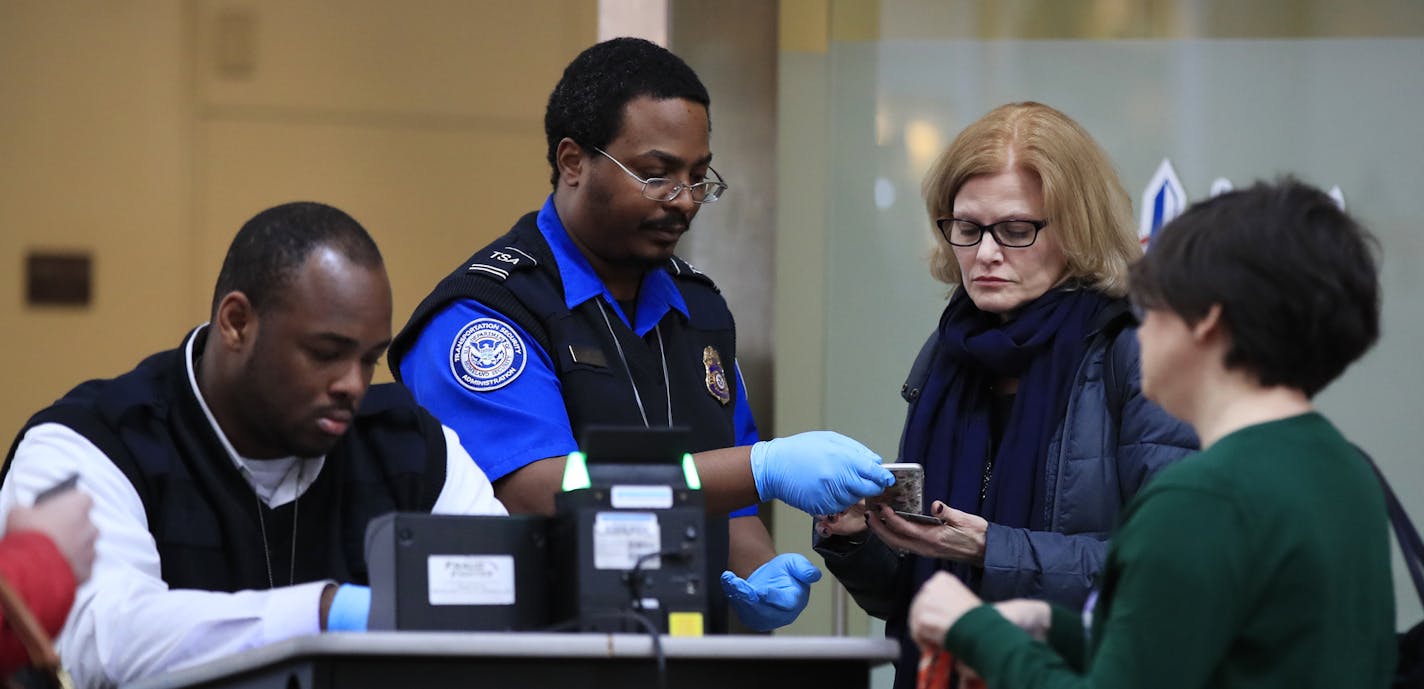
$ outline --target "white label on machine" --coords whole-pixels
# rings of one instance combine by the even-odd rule
[[[673,507],[673,490],[671,486],[665,485],[613,485],[610,494],[611,505],[618,509],[667,509]]]
[[[595,519],[593,535],[594,547],[594,568],[601,570],[632,570],[636,565],[640,570],[660,569],[660,557],[654,554],[661,552],[661,534],[656,514],[643,512],[599,512]],[[639,558],[651,554],[639,564]]]
[[[514,557],[510,555],[430,555],[428,559],[428,596],[430,605],[511,605],[516,602]]]

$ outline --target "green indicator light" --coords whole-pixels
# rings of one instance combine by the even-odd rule
[[[694,490],[701,490],[700,478],[692,454],[686,452],[683,456],[682,465],[686,482],[688,488]]]
[[[568,454],[562,485],[562,491],[567,492],[591,487],[591,480],[588,472],[584,453],[577,451]]]

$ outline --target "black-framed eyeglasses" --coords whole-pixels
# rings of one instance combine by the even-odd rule
[[[1023,248],[1033,245],[1040,231],[1050,223],[1046,220],[1007,220],[987,225],[982,225],[969,220],[953,218],[939,218],[935,223],[948,243],[957,247],[971,247],[980,244],[985,233],[989,233],[1000,247]]]
[[[693,183],[682,183],[670,178],[657,177],[644,179],[632,171],[622,163],[602,149],[593,146],[593,149],[615,163],[622,171],[642,185],[641,193],[645,198],[665,203],[675,200],[686,189],[695,203],[702,204],[716,202],[728,188],[718,173],[708,165],[708,171],[714,179]]]

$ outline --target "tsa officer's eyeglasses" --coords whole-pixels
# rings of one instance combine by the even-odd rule
[[[694,202],[700,204],[716,202],[728,188],[718,173],[709,166],[708,171],[713,179],[693,183],[685,184],[669,178],[656,177],[643,179],[611,155],[599,148],[593,146],[593,149],[616,164],[622,171],[642,185],[641,194],[648,199],[665,203],[675,200],[686,189]]]
[[[1040,231],[1049,224],[1047,220],[1007,220],[987,225],[982,225],[972,221],[954,218],[939,218],[935,223],[948,243],[957,247],[971,247],[980,244],[985,233],[989,233],[1000,247],[1023,248],[1033,245]]]

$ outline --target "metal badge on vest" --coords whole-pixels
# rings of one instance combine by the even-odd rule
[[[730,403],[731,397],[726,375],[721,363],[720,357],[716,349],[711,346],[706,346],[703,351],[703,362],[706,374],[705,380],[708,392],[724,406]]]

